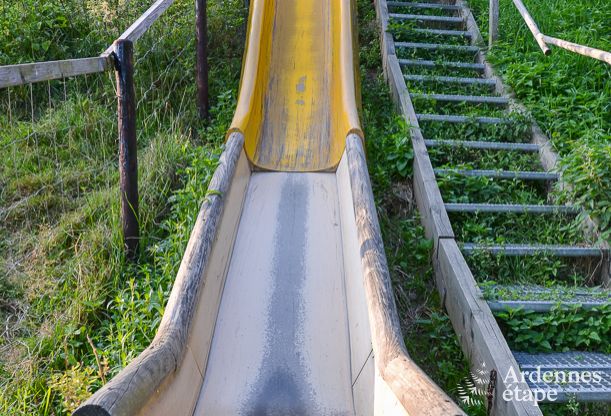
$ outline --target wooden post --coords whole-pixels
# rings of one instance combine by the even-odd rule
[[[493,44],[498,38],[498,30],[499,8],[499,0],[490,0],[489,3],[489,48],[492,48]]]
[[[196,0],[196,48],[197,52],[196,73],[196,78],[198,93],[198,106],[199,114],[202,119],[208,118],[209,114],[208,72],[208,45],[206,0]]]
[[[133,43],[128,40],[116,40],[115,45],[116,75],[118,93],[119,164],[121,201],[121,218],[124,242],[128,258],[133,259],[138,252],[139,236],[138,207],[139,206],[137,170],[136,113],[136,105],[134,84],[133,51]]]

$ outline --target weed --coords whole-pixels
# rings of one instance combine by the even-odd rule
[[[32,85],[32,89],[10,89],[12,108],[0,116],[0,152],[8,162],[0,166],[0,200],[1,234],[0,286],[4,289],[0,309],[12,327],[3,339],[0,360],[0,414],[62,414],[68,412],[115,374],[148,345],[157,328],[193,224],[219,156],[225,132],[232,117],[243,48],[244,14],[241,1],[209,2],[212,122],[199,122],[194,97],[192,3],[180,0],[140,39],[136,47],[136,90],[139,101],[138,120],[141,250],[136,267],[124,262],[119,222],[115,100],[112,73]],[[107,2],[49,2],[49,8],[71,16],[76,31],[66,28],[38,31],[23,27],[36,42],[46,42],[51,33],[60,33],[68,48],[29,54],[27,43],[10,48],[1,58],[14,63],[13,49],[20,59],[57,59],[98,54],[151,3],[140,0],[108,6]],[[34,3],[24,2],[13,9],[35,14]],[[97,16],[114,15],[120,9],[122,18],[107,24]],[[20,21],[4,21],[14,15],[8,12],[0,17],[1,24],[15,27]],[[6,109],[8,97],[3,89],[0,104]],[[88,23],[87,27],[76,26],[80,18]],[[16,105],[29,102],[31,96],[33,107]],[[9,46],[20,39],[8,37]]]
[[[569,351],[577,350],[586,351],[598,351],[609,354],[611,350],[608,340],[611,335],[611,305],[585,310],[578,305],[577,306],[567,307],[556,306],[549,312],[544,314],[520,309],[511,309],[495,314],[508,337],[510,345],[515,350],[532,352]]]
[[[511,1],[502,0],[500,4],[500,40],[487,56],[520,100],[530,111],[551,140],[555,149],[560,153],[564,180],[572,185],[562,191],[562,196],[582,206],[596,218],[600,224],[603,239],[610,240],[611,213],[610,207],[611,181],[609,171],[611,164],[611,129],[610,106],[611,100],[610,67],[599,61],[556,48],[550,57],[543,56]],[[556,37],[605,50],[610,50],[611,46],[606,25],[611,19],[611,9],[608,2],[600,0],[587,0],[576,7],[573,2],[566,0],[549,2],[537,2],[529,1],[526,5],[543,32]],[[481,28],[487,28],[488,4],[487,0],[471,0],[470,4]]]

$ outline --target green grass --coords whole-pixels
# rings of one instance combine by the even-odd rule
[[[451,83],[433,82],[429,81],[425,82],[419,82],[406,80],[406,83],[410,92],[415,93],[432,93],[445,94],[468,95],[494,95],[493,90],[490,86],[474,84],[463,84]]]
[[[605,301],[611,297],[611,292],[598,286],[577,288],[553,282],[545,286],[546,291],[525,292],[525,286],[521,285],[510,285],[500,286],[493,282],[488,282],[480,285],[485,299],[490,300],[514,300],[518,299],[530,301],[551,301],[556,302],[565,301],[570,302],[580,295],[587,295],[588,298],[596,300]]]
[[[483,103],[477,104],[465,102],[455,102],[439,101],[428,98],[413,97],[412,100],[414,107],[417,108],[419,113],[454,115],[459,115],[471,117],[497,117],[501,118],[509,116],[503,107],[492,104]]]
[[[452,147],[445,145],[429,148],[429,156],[434,167],[450,167],[454,166],[464,169],[491,169],[495,170],[501,167],[506,170],[538,171],[542,169],[538,154],[534,152],[510,151],[487,150],[475,149],[463,147]]]
[[[583,206],[599,221],[603,236],[608,242],[611,237],[611,175],[609,169],[611,165],[611,90],[611,67],[602,62],[553,47],[551,56],[547,57],[541,53],[526,26],[509,0],[501,0],[500,5],[500,39],[488,56],[506,82],[515,92],[518,99],[527,106],[539,124],[551,139],[554,146],[561,156],[564,179],[572,185],[572,189],[564,191],[567,199],[571,199]],[[609,51],[611,47],[611,40],[608,35],[611,18],[611,4],[603,0],[587,0],[576,5],[569,0],[556,0],[547,2],[525,1],[527,7],[544,34]],[[487,0],[471,0],[470,4],[481,29],[487,29]]]
[[[523,181],[515,179],[498,179],[486,177],[469,177],[456,174],[447,174],[449,175],[438,176],[437,181],[444,201],[448,203],[490,203],[501,204],[505,203],[518,204],[526,204],[541,205],[547,203],[546,194],[544,185],[540,183],[532,183],[536,181]]]
[[[490,281],[502,284],[531,284],[544,285],[560,283],[571,286],[587,286],[596,284],[597,277],[600,271],[599,263],[585,260],[577,260],[563,259],[542,253],[527,257],[513,256],[493,255],[483,252],[479,252],[466,257],[467,262],[475,277],[478,282],[486,282]]]
[[[198,120],[195,100],[193,45],[193,3],[180,0],[141,38],[136,47],[136,93],[138,100],[138,127],[141,248],[136,266],[124,260],[119,224],[116,104],[112,73],[58,81],[1,91],[0,105],[7,110],[10,90],[11,107],[0,116],[0,151],[7,163],[0,165],[0,272],[0,317],[9,324],[0,342],[0,414],[66,414],[144,349],[155,334],[193,223],[219,156],[224,135],[233,114],[243,48],[244,14],[241,1],[209,2],[209,12],[212,118],[208,124]],[[143,1],[130,1],[123,20],[104,25],[85,3],[63,1],[38,7],[26,1],[0,15],[1,26],[20,33],[21,12],[26,25],[39,20],[42,12],[70,16],[67,23],[60,18],[53,20],[50,29],[37,31],[24,25],[28,38],[7,37],[0,45],[2,63],[96,55],[151,3]],[[28,45],[32,42],[43,44],[61,39],[68,47],[41,51]]]
[[[431,121],[424,121],[419,123],[425,138],[430,139],[473,140],[501,142],[514,142],[519,143],[526,142],[530,142],[530,130],[526,123],[526,119],[522,115],[515,113],[510,114],[515,122],[504,124],[481,124],[474,120],[470,120],[465,123],[451,123]]]
[[[455,16],[457,15],[455,11],[439,9],[435,9],[415,8],[408,5],[402,5],[398,6],[389,6],[389,13],[413,14],[418,15],[441,16]]]
[[[611,221],[609,183],[610,133],[609,66],[557,50],[551,59],[543,56],[509,0],[502,0],[501,5],[501,40],[488,57],[514,89],[519,100],[525,103],[535,118],[551,137],[562,158],[561,166],[565,179],[574,187],[549,194],[545,184],[525,181],[462,177],[458,175],[446,175],[437,179],[445,202],[470,202],[543,204],[573,200],[582,205],[600,221],[604,239],[609,239],[608,225]],[[591,312],[556,310],[549,314],[535,314],[513,311],[496,316],[511,346],[523,350],[540,351],[576,349],[609,352],[609,310]],[[580,218],[572,219],[562,216],[545,217],[521,214],[451,214],[452,224],[459,240],[485,243],[583,244],[587,242],[580,227]],[[560,285],[568,287],[596,285],[601,266],[595,261],[557,258],[543,254],[523,257],[493,256],[483,252],[467,257],[467,261],[477,280],[485,287],[491,284],[538,284],[548,287]],[[610,50],[610,39],[603,39],[611,13],[611,7],[597,0],[578,5],[562,0],[532,4],[544,33]],[[472,169],[541,170],[537,155],[514,152],[471,150],[451,147],[442,147],[429,150],[434,167]],[[513,113],[515,124],[493,126],[474,123],[456,124],[433,122],[420,122],[424,137],[434,139],[530,142],[529,117]],[[458,114],[474,116],[498,116],[504,113],[491,107],[456,104],[445,104],[419,99],[413,99],[417,113]],[[570,403],[562,406],[543,406],[547,415],[596,415],[610,412],[608,406]],[[490,88],[408,82],[410,92],[476,93],[491,94]],[[400,50],[396,53],[405,58],[471,62],[468,53]],[[476,70],[408,67],[404,73],[428,75],[478,76]],[[391,24],[395,40],[414,41],[427,38],[412,31],[414,24]],[[488,1],[474,0],[474,10],[482,28],[487,26]],[[446,43],[460,44],[456,38],[446,38]]]
[[[574,306],[569,308],[555,307],[548,313],[537,313],[520,309],[509,310],[497,313],[497,318],[506,334],[511,348],[518,351],[539,352],[566,351],[597,351],[611,355],[611,344],[607,341],[611,335],[611,305],[607,305],[585,311],[579,306]]]
[[[418,32],[413,30],[418,27],[413,22],[407,21],[391,21],[389,24],[389,30],[393,35],[395,41],[404,42],[440,43],[460,45],[465,45],[469,43],[469,39],[462,36],[449,36]]]
[[[437,49],[427,49],[419,48],[399,47],[397,45],[396,50],[397,57],[401,59],[418,59],[446,62],[452,62],[475,63],[475,54],[472,52],[459,50]]]
[[[559,244],[568,245],[584,243],[583,235],[579,219],[569,219],[561,215],[546,216],[527,214],[503,214],[487,213],[465,214],[451,213],[452,224],[455,231],[457,240],[467,242],[473,242],[493,244],[526,244],[530,243],[537,244]]]

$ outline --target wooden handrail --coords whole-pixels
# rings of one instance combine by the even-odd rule
[[[0,88],[4,88],[22,85],[32,83],[88,74],[103,72],[111,67],[108,57],[94,57],[88,58],[22,64],[3,66],[0,67]]]
[[[541,32],[530,14],[521,0],[513,0],[513,2],[529,28],[535,39],[545,55],[549,55],[551,51],[547,45],[550,44],[573,52],[585,56],[599,60],[611,65],[611,53],[598,49],[574,43],[546,35]]]
[[[543,40],[543,35],[540,31],[537,25],[532,17],[521,0],[513,0],[513,2],[533,35],[539,46],[545,55],[551,54],[551,50],[549,48]]]
[[[153,24],[169,7],[173,4],[174,0],[157,0],[154,4],[150,6],[148,10],[141,15],[130,27],[121,34],[117,40],[129,40],[135,43]],[[108,56],[114,51],[115,43],[112,43],[101,56]]]
[[[499,12],[499,0],[489,0],[489,47],[491,48],[493,44],[498,38],[499,28],[498,30]]]
[[[543,35],[543,40],[547,43],[573,52],[581,55],[597,59],[611,65],[611,53],[598,49],[574,43],[546,35]]]

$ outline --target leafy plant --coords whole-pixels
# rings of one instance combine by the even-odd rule
[[[548,313],[541,313],[520,309],[509,309],[496,315],[502,326],[513,349],[532,352],[545,351],[569,351],[573,350],[590,351],[600,351],[608,354],[611,353],[611,346],[608,341],[611,337],[611,305],[586,310],[579,305],[568,307],[557,305]]]

